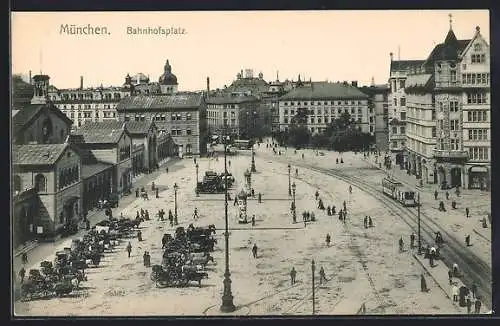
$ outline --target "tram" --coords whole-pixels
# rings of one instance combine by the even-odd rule
[[[407,188],[400,182],[390,177],[385,177],[382,181],[382,187],[383,193],[396,200],[405,206],[409,207],[413,207],[417,205],[415,197],[415,192]]]

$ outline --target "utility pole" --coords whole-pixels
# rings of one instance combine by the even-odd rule
[[[420,256],[421,252],[421,234],[420,217],[420,205],[421,207],[420,199],[420,195],[421,194],[417,193],[417,209],[418,227],[418,253]]]

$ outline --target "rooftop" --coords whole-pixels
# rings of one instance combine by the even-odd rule
[[[210,97],[206,100],[207,104],[237,104],[241,103],[258,101],[258,99],[254,96],[234,96],[227,94],[223,94],[225,95],[218,95]]]
[[[55,163],[59,158],[65,149],[69,144],[64,143],[62,144],[45,144],[23,145],[13,145],[12,152],[12,161],[14,165],[51,165]]]
[[[280,100],[304,100],[341,99],[366,99],[368,96],[355,87],[348,84],[340,83],[316,82],[312,82],[312,86],[306,86],[295,88],[280,98]]]
[[[405,88],[424,87],[428,86],[429,84],[432,80],[432,75],[430,74],[411,74],[413,75],[408,75],[407,79],[405,83]]]
[[[98,144],[116,144],[120,139],[124,130],[124,122],[120,121],[110,120],[111,121],[93,122],[88,122],[82,125],[75,133],[75,135],[81,135],[85,143]]]
[[[84,179],[88,178],[97,174],[113,166],[114,165],[106,163],[100,162],[99,163],[91,164],[85,164],[81,165],[81,178]]]
[[[153,124],[153,121],[127,121],[126,123],[126,127],[127,131],[131,134],[147,134]]]
[[[419,67],[426,61],[424,60],[393,60],[392,62],[391,60],[390,70],[391,72],[398,71],[408,71],[415,67]]]
[[[132,110],[165,109],[190,108],[198,108],[201,104],[203,97],[201,93],[177,93],[170,95],[144,95],[130,96],[123,99],[117,106],[117,110]]]

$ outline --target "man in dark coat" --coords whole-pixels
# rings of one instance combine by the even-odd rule
[[[21,283],[24,283],[25,273],[26,275],[26,271],[23,266],[22,268],[21,266],[20,272],[19,270],[19,274],[21,281]]]
[[[367,227],[368,229],[368,218],[369,217],[365,216],[363,221],[364,225],[365,230]]]
[[[296,271],[294,267],[292,267],[292,269],[290,273],[291,281],[291,285],[294,285],[296,282]]]
[[[476,297],[477,287],[475,283],[473,283],[471,287],[472,298],[473,296],[474,300]]]
[[[130,258],[132,247],[131,243],[129,241],[127,246],[126,249],[128,253],[128,258]]]
[[[426,281],[423,274],[421,274],[421,292],[428,292],[428,287],[427,289]]]
[[[438,198],[438,191],[436,190],[434,193],[434,197],[436,201]]]
[[[481,305],[482,305],[479,297],[477,297],[475,301],[475,314],[479,314],[480,313]]]
[[[328,233],[326,236],[326,243],[328,247],[330,246],[331,238],[331,237]]]
[[[465,212],[466,214],[466,218],[469,218],[469,212],[470,212],[468,207],[466,207]]]
[[[254,258],[257,258],[257,254],[258,248],[256,244],[254,244],[254,246],[252,248],[252,253]]]
[[[451,269],[449,269],[448,272],[449,284],[452,285],[452,283],[453,273]]]
[[[467,235],[465,239],[466,245],[469,246],[470,246],[470,235]]]
[[[410,246],[413,250],[414,246],[415,238],[415,235],[412,231],[412,234],[410,236]]]

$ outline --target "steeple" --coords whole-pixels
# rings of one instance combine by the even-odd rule
[[[164,67],[165,74],[166,73],[171,73],[171,67],[169,63],[169,62],[168,58]]]
[[[450,27],[449,31],[445,39],[444,44],[450,45],[453,44],[457,42],[457,39],[453,31],[452,24],[452,15],[451,13],[449,14],[450,20],[449,18]]]
[[[453,23],[452,18],[452,14],[451,13],[448,15],[449,17],[450,30],[452,30],[452,21]]]

